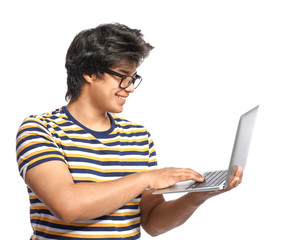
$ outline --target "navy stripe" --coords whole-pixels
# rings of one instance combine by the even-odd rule
[[[29,134],[19,141],[17,145],[17,148],[26,141],[37,140],[42,140],[44,139],[48,141],[51,141],[50,138],[49,138],[45,136],[35,135],[36,134],[30,135]]]
[[[121,150],[123,151],[113,150],[111,148],[107,150],[106,149],[94,150],[96,149],[83,148],[75,146],[66,146],[62,145],[63,150],[66,151],[79,151],[87,153],[91,153],[104,156],[105,155],[125,156],[130,155],[138,155],[143,156],[148,155],[149,151],[127,151],[124,149]]]
[[[138,142],[140,141],[127,142],[123,142],[117,141],[109,143],[105,143],[106,146],[132,146],[130,147],[137,146],[143,146],[148,144],[148,140],[144,140],[146,141],[142,141]]]
[[[135,173],[135,172],[128,171],[118,172],[102,172],[89,169],[70,169],[71,174],[72,173],[89,174],[93,174],[94,176],[107,177],[123,177],[127,175]]]
[[[26,165],[27,163],[28,162],[33,160],[37,158],[38,157],[40,157],[51,154],[56,155],[58,155],[58,157],[53,156],[52,158],[48,157],[43,158],[41,161],[43,161],[58,160],[63,161],[63,158],[61,154],[57,151],[52,151],[48,152],[43,152],[35,155],[31,157],[27,160],[25,160],[20,164],[19,165],[19,169],[20,169]],[[37,165],[32,165],[35,166]]]
[[[32,223],[38,224],[47,225],[50,227],[67,230],[76,231],[114,231],[118,231],[118,232],[131,230],[135,228],[140,227],[140,225],[139,223],[128,226],[122,227],[117,227],[113,226],[107,227],[91,227],[87,225],[86,227],[77,226],[67,225],[58,224],[46,221],[34,219],[32,219],[31,222]]]
[[[33,144],[28,147],[27,147],[19,152],[22,154],[24,154],[29,151],[40,147],[47,147],[48,149],[52,148],[56,148],[56,145],[52,142],[48,143],[44,142],[42,143],[37,143]]]
[[[157,166],[157,162],[150,162],[148,166],[150,167]]]
[[[35,231],[34,233],[39,236],[41,236],[47,238],[61,240],[89,240],[92,238],[79,238],[69,237],[54,235],[48,234],[43,232]],[[139,232],[138,234],[132,237],[128,237],[126,238],[120,237],[120,239],[127,240],[135,240],[140,238],[141,234]],[[105,238],[95,238],[93,239],[100,240],[115,240],[119,238],[109,238],[103,237]]]
[[[42,163],[44,163],[50,161],[61,161],[65,163],[65,162],[62,158],[58,158],[54,157],[52,158],[45,158],[40,160],[33,163],[28,166],[27,171],[32,168]]]
[[[155,151],[151,153],[150,156],[151,157],[155,157],[156,156],[156,152]]]
[[[107,216],[109,215],[103,216],[92,220],[131,220],[135,218],[140,217],[140,213],[133,215],[117,216]],[[53,216],[49,210],[45,209],[31,209],[30,212],[30,214],[44,214],[48,215]]]
[[[125,119],[113,117],[109,114],[113,126],[105,132],[95,132],[85,127],[72,117],[70,113],[66,116],[67,109],[65,108],[50,113],[32,117],[25,120],[19,129],[17,137],[21,134],[23,139],[18,142],[17,147],[22,146],[23,150],[18,153],[18,162],[20,171],[25,172],[39,164],[49,161],[58,160],[66,162],[75,183],[84,182],[93,182],[92,178],[99,178],[105,180],[120,178],[133,173],[139,169],[143,171],[156,166],[156,154],[150,133],[141,125],[135,125]],[[55,231],[62,230],[75,234],[80,231],[85,232],[87,239],[101,239],[96,237],[92,238],[88,233],[93,232],[94,234],[103,232],[118,235],[124,235],[128,232],[137,231],[140,227],[140,223],[132,224],[135,219],[140,219],[140,214],[139,205],[141,198],[141,194],[136,198],[137,204],[125,205],[118,209],[121,214],[118,216],[104,216],[91,220],[79,227],[72,224],[64,224],[56,223],[47,219],[43,220],[42,215],[46,215],[54,218],[52,213],[47,208],[41,209],[36,207],[39,203],[45,205],[36,197],[30,197],[31,208],[29,213],[37,218],[31,218],[31,225],[51,228]],[[54,235],[44,233],[45,231],[36,231],[34,228],[35,233],[33,237],[42,236],[48,239],[56,239],[81,240],[85,238],[74,238],[61,236],[60,231]],[[122,221],[131,224],[130,226],[116,227],[111,225],[114,220],[118,223]],[[107,221],[110,225],[106,228],[96,224],[102,221]],[[120,239],[132,240],[140,238],[140,232],[133,237],[121,238]],[[28,157],[23,155],[29,153],[34,154],[39,148],[43,149],[33,156]],[[90,181],[84,180],[85,176],[91,177]],[[28,142],[36,141],[26,148],[28,143]],[[111,172],[105,172],[105,167],[109,168]],[[29,188],[28,191],[32,196],[35,196]],[[102,238],[113,240],[118,238]],[[80,169],[83,165],[87,169]],[[24,124],[28,127],[23,130]],[[134,210],[137,214],[131,215]],[[31,164],[27,164],[31,161],[35,161]],[[46,140],[46,144],[41,142]],[[52,157],[48,155],[55,155]]]
[[[146,160],[142,160],[138,162],[132,162],[127,160],[129,159],[119,159],[116,161],[104,161],[96,160],[88,158],[76,157],[68,157],[67,160],[69,162],[90,163],[95,164],[101,166],[148,166],[149,162]]]
[[[18,131],[17,138],[23,133],[26,132],[30,131],[28,132],[35,132],[42,133],[46,135],[48,133],[46,132],[42,129],[39,127],[29,127],[27,128],[26,128],[22,130]],[[33,123],[35,123],[34,121]]]

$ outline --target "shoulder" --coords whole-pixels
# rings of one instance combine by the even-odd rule
[[[144,126],[133,122],[124,118],[123,118],[120,116],[113,114],[112,115],[112,116],[116,125],[122,127],[120,128],[128,129],[132,128],[139,129],[147,131],[147,130]]]
[[[45,125],[46,123],[56,121],[67,118],[62,108],[55,109],[57,110],[52,111],[37,115],[31,115],[24,119],[23,123],[30,122],[34,122],[36,123]]]
[[[112,113],[112,117],[117,127],[117,128],[114,133],[119,133],[121,136],[126,137],[131,137],[132,139],[136,139],[137,141],[142,143],[144,142],[148,144],[150,148],[153,155],[155,155],[154,145],[152,136],[148,130],[142,125],[141,124],[133,123],[133,122]]]
[[[42,131],[47,132],[50,127],[51,127],[52,123],[59,122],[57,121],[62,121],[66,116],[64,112],[63,112],[61,108],[56,109],[56,110],[37,115],[31,115],[25,118],[23,122],[21,124],[19,128],[18,133],[22,132],[23,131]]]
[[[117,128],[121,129],[119,131],[125,134],[127,134],[139,136],[143,136],[147,138],[152,138],[150,133],[146,127],[140,124],[136,123],[133,122],[115,114],[112,114],[113,119]]]

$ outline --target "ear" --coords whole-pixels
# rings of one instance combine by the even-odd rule
[[[90,83],[94,82],[97,78],[95,74],[90,75],[86,74],[84,74],[82,75],[85,80],[89,83]]]

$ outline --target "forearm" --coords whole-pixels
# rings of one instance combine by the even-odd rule
[[[45,184],[40,181],[33,181],[29,179],[29,185],[33,191],[55,216],[64,221],[67,222],[81,221],[93,219],[113,212],[127,203],[131,201],[144,191],[147,187],[146,172],[132,174],[116,180],[96,183],[74,183],[72,179],[70,179],[69,183],[62,184],[58,184],[55,191],[53,189],[54,181],[58,182],[61,178],[49,179],[50,184]],[[32,174],[28,176],[31,178]]]
[[[156,236],[164,233],[168,231],[181,225],[187,221],[195,211],[205,200],[194,194],[189,193],[175,200],[171,201],[165,201],[159,204],[153,209],[148,217],[144,227],[147,232],[153,236]]]
[[[144,191],[147,188],[146,181],[144,181],[144,173],[135,173],[137,174],[132,174],[114,181],[111,181],[99,183],[79,183],[75,184],[72,193],[75,201],[71,201],[71,205],[76,205],[70,213],[74,216],[71,217],[72,221],[87,220],[105,215],[113,212],[127,203],[131,201]]]
[[[74,183],[73,179],[65,164],[60,161],[49,161],[28,170],[26,174],[26,182],[33,192],[48,208],[55,216],[64,221],[71,222],[76,221],[93,219],[113,212],[134,199],[147,188],[154,189],[167,187],[179,181],[187,180],[196,178],[190,169],[181,169],[169,168],[158,170],[141,172],[129,175],[116,180],[96,183]],[[147,201],[151,207],[152,201]]]

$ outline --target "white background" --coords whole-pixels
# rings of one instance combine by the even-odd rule
[[[0,96],[1,116],[1,172],[0,176],[1,196],[1,217],[0,222],[1,234],[12,239],[29,239],[31,233],[28,197],[24,183],[18,174],[15,155],[15,136],[22,119],[31,114],[40,114],[65,105],[66,79],[64,64],[66,51],[74,36],[83,29],[94,27],[102,23],[119,22],[134,28],[142,29],[145,39],[156,47],[137,72],[145,78],[141,85],[129,99],[122,116],[135,122],[145,125],[153,135],[161,167],[168,166],[184,166],[200,171],[227,168],[239,115],[260,103],[260,108],[243,183],[240,187],[230,192],[209,200],[182,226],[156,238],[161,239],[207,239],[211,237],[215,239],[284,239],[284,229],[285,199],[283,179],[285,167],[284,145],[285,129],[284,89],[285,69],[285,1],[254,1],[250,0],[230,1],[145,1],[54,1],[11,1],[0,2],[1,45],[0,50],[1,92]],[[144,231],[141,239],[152,239]],[[166,199],[173,199],[180,195],[167,195]]]

